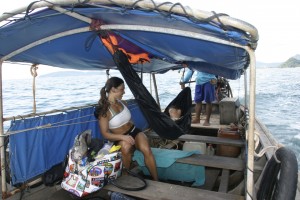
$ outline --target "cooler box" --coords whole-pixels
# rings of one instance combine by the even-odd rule
[[[158,176],[160,180],[170,180],[186,182],[193,182],[193,186],[202,186],[205,182],[205,170],[204,166],[193,165],[189,164],[181,163],[176,163],[177,159],[186,157],[190,156],[194,154],[199,154],[199,151],[191,151],[171,150],[167,149],[151,148],[156,161]],[[142,153],[138,150],[136,150],[133,157],[133,161],[137,161],[138,164],[142,171],[145,175],[150,175],[150,174],[144,162],[144,157]]]
[[[235,157],[239,156],[240,152],[241,152],[241,148],[236,146],[223,145],[219,144],[218,143],[217,148],[216,155],[221,156],[231,157]],[[241,138],[239,131],[235,131],[228,129],[219,129],[218,133],[218,137],[223,138],[233,139],[237,139],[237,140]]]
[[[238,99],[239,98],[225,98],[221,100],[219,104],[220,114],[220,124],[224,124],[237,123],[238,121],[240,109],[239,110],[240,103]]]

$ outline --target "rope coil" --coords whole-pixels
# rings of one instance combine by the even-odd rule
[[[33,77],[33,84],[32,88],[33,90],[33,113],[36,113],[36,94],[35,96],[36,92],[36,88],[35,79],[36,78],[38,74],[37,75],[38,64],[33,64],[30,69],[31,74]]]

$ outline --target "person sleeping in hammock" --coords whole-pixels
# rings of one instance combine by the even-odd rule
[[[182,111],[179,107],[175,105],[172,105],[170,106],[168,112],[169,110],[169,115],[172,120],[175,121],[179,120],[182,116]]]
[[[120,78],[116,77],[112,77],[108,79],[104,87],[100,91],[100,98],[96,111],[99,124],[102,135],[104,138],[110,141],[115,142],[119,145],[121,145],[122,158],[123,164],[126,169],[130,169],[131,159],[135,148],[139,150],[143,153],[145,159],[145,163],[154,181],[158,179],[156,163],[146,136],[143,132],[136,127],[134,125],[131,118],[131,113],[127,107],[126,102],[121,99],[125,93],[125,88],[124,81]]]

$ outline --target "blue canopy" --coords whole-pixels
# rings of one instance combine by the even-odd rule
[[[103,31],[118,37],[118,47],[127,52],[135,54],[143,52],[149,56],[150,61],[142,64],[133,63],[134,70],[142,72],[148,72],[163,73],[169,70],[181,68],[181,62],[188,63],[191,67],[231,79],[237,79],[249,65],[249,55],[244,47],[256,48],[256,41],[245,31],[223,24],[221,20],[217,23],[211,19],[220,18],[223,15],[215,15],[211,18],[199,20],[187,14],[185,15],[176,14],[171,10],[167,12],[160,11],[158,6],[153,10],[141,8],[137,6],[107,5],[82,3],[62,6],[67,11],[61,12],[48,8],[30,13],[30,6],[25,16],[0,28],[0,60],[6,60],[5,56],[17,50],[22,50],[12,57],[8,56],[7,60],[15,62],[22,62],[49,65],[57,67],[84,70],[117,69],[111,54],[101,40],[101,35]],[[90,22],[74,17],[76,15],[92,20]]]

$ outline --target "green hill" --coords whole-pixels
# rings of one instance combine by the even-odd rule
[[[300,67],[300,55],[296,55],[296,56],[290,58],[285,62],[280,65],[280,68],[291,68]]]

